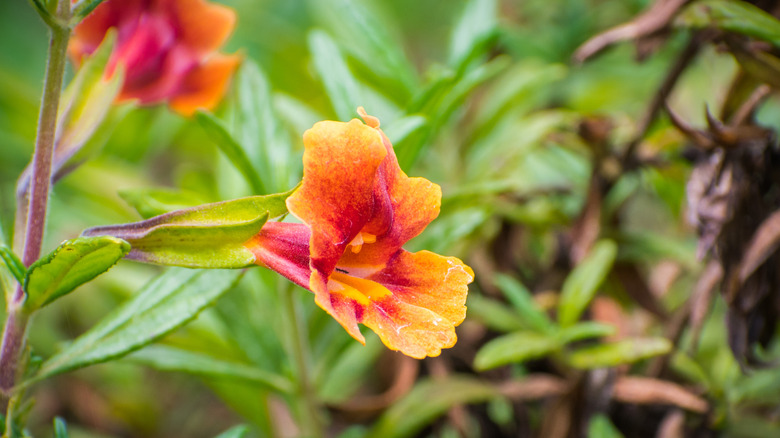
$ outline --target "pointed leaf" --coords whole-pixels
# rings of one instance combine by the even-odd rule
[[[144,221],[122,225],[98,227],[83,231],[85,236],[109,235],[121,238],[129,242],[133,248],[128,255],[129,259],[152,263],[177,266],[208,268],[238,268],[252,265],[256,257],[242,245],[258,232],[269,218],[277,218],[287,213],[285,201],[297,188],[290,191],[273,195],[249,197],[209,204],[164,214]]]
[[[471,293],[467,299],[468,314],[470,318],[483,324],[487,327],[491,329],[503,332],[510,332],[529,328],[517,313],[503,303],[477,294]]]
[[[249,431],[249,428],[245,425],[238,425],[222,433],[214,438],[244,438]]]
[[[537,331],[545,333],[550,333],[555,327],[553,323],[544,311],[537,305],[528,289],[518,281],[511,277],[499,274],[495,279],[496,284],[502,291],[518,312],[525,323],[530,327]]]
[[[79,368],[120,358],[164,336],[195,318],[201,311],[210,306],[223,294],[232,288],[243,273],[239,270],[204,270],[170,269],[151,281],[140,291],[91,329],[44,363],[33,379],[27,383]]]
[[[216,378],[238,380],[280,393],[288,393],[292,391],[292,385],[286,378],[246,364],[226,361],[205,354],[182,350],[177,348],[161,345],[152,345],[128,355],[124,360],[149,366],[162,371],[181,372],[208,378]]]
[[[48,304],[60,297],[69,293],[82,284],[91,280],[109,269],[130,251],[130,244],[118,238],[107,236],[100,237],[82,237],[64,242],[55,250],[32,265],[25,276],[24,283],[24,289],[27,295],[24,305],[26,311],[31,312]]]
[[[556,335],[559,342],[562,345],[578,341],[587,339],[604,337],[614,335],[616,331],[615,327],[610,325],[592,321],[585,321],[560,330]]]
[[[447,412],[453,406],[470,403],[479,403],[488,401],[493,398],[499,396],[499,392],[491,386],[474,379],[458,376],[450,376],[445,379],[431,380],[425,380],[416,385],[414,389],[400,400],[394,403],[380,418],[371,430],[367,433],[366,438],[400,438],[413,436],[428,424]]]
[[[245,60],[234,78],[234,90],[225,119],[225,123],[233,137],[243,149],[266,191],[271,193],[283,190],[292,185],[298,160],[293,158],[294,149],[274,106],[274,98],[270,84],[261,68],[252,60]]]
[[[571,353],[567,356],[567,362],[575,368],[586,369],[609,367],[633,363],[648,358],[665,354],[671,351],[672,345],[670,341],[664,338],[633,338],[611,343],[582,348]]]
[[[0,257],[3,261],[8,269],[21,285],[24,281],[25,274],[27,270],[21,261],[11,249],[0,243]]]
[[[257,174],[245,152],[237,141],[232,136],[222,122],[213,115],[209,113],[200,110],[195,113],[195,119],[206,132],[208,135],[243,176],[253,192],[258,194],[266,192],[263,182]]]
[[[611,269],[617,253],[617,246],[612,240],[601,240],[596,243],[586,257],[567,277],[562,287],[558,310],[558,317],[560,325],[564,327],[573,325],[577,321],[596,293]]]
[[[363,104],[359,84],[350,71],[338,46],[328,34],[320,30],[311,31],[308,37],[308,45],[313,58],[314,67],[322,81],[328,96],[339,120],[348,121],[356,117],[356,108]]]
[[[54,438],[69,438],[69,435],[67,431],[67,427],[65,421],[59,417],[55,417],[54,422]]]
[[[448,64],[457,69],[474,56],[475,49],[479,48],[484,42],[494,35],[497,25],[497,0],[471,0],[466,5],[457,23],[453,29],[449,49]]]
[[[192,192],[187,192],[178,190],[163,188],[144,188],[140,189],[132,189],[122,190],[118,193],[120,197],[137,211],[145,219],[164,214],[173,211],[196,206],[207,202],[202,197]]]
[[[381,16],[370,7],[370,2],[358,0],[315,0],[310,2],[314,8],[315,16],[321,22],[327,26],[327,30],[346,46],[347,50],[374,74],[393,83],[400,83],[407,93],[417,87],[417,79],[414,67],[409,60],[403,50],[403,45],[388,29],[389,16]]]
[[[555,338],[534,332],[515,332],[495,339],[484,345],[478,352],[474,361],[474,365],[476,369],[482,371],[494,368],[511,363],[520,363],[532,359],[542,357],[556,350],[560,346]]]

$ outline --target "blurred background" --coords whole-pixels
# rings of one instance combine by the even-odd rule
[[[475,269],[476,281],[470,287],[468,319],[458,328],[459,343],[440,357],[417,361],[386,350],[372,332],[366,330],[367,346],[356,343],[300,289],[293,297],[305,338],[309,375],[326,436],[361,437],[573,437],[780,436],[780,371],[770,367],[743,372],[727,340],[726,303],[718,294],[717,281],[706,282],[708,259],[697,259],[698,231],[686,221],[686,182],[700,155],[657,100],[664,95],[673,113],[691,129],[708,130],[705,108],[722,118],[743,69],[719,39],[669,15],[637,41],[620,41],[578,63],[573,56],[580,45],[609,28],[636,19],[654,3],[647,0],[283,0],[222,1],[238,11],[238,25],[223,52],[243,54],[246,61],[217,114],[229,124],[239,120],[241,101],[249,99],[269,115],[250,130],[234,133],[248,150],[256,150],[268,194],[290,189],[300,180],[301,134],[316,121],[353,119],[357,105],[379,118],[409,176],[423,176],[443,187],[442,215],[406,247],[457,256]],[[190,352],[300,381],[302,377],[291,361],[289,318],[278,310],[287,283],[271,272],[255,267],[209,310],[156,345],[112,363],[94,366],[37,384],[31,390],[28,425],[32,436],[51,436],[52,417],[66,419],[71,437],[213,437],[238,424],[248,425],[247,436],[299,437],[306,418],[301,392],[280,393],[229,372],[191,371],[164,361],[176,352]],[[116,108],[109,123],[100,131],[92,157],[53,187],[44,251],[92,226],[129,222],[177,208],[254,194],[201,126],[162,107]],[[12,242],[16,181],[32,155],[47,46],[46,28],[26,1],[0,1],[0,239]],[[28,332],[33,354],[45,359],[100,320],[162,269],[123,261],[112,270],[36,316]],[[780,101],[768,93],[754,112],[758,125],[774,131],[780,124]],[[776,358],[777,342],[762,340],[761,358]]]

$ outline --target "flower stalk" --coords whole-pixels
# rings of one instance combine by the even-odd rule
[[[39,258],[41,252],[51,177],[51,168],[58,111],[66,59],[66,54],[71,28],[58,24],[68,22],[71,13],[69,0],[57,0],[56,21],[47,21],[51,34],[35,147],[32,164],[32,174],[27,211],[27,225],[25,230],[14,230],[25,233],[22,261],[28,267]],[[10,297],[7,308],[7,315],[0,352],[0,388],[3,411],[7,407],[9,394],[16,382],[19,360],[25,341],[26,328],[29,316],[22,308],[25,296],[21,286],[18,286],[14,294]]]
[[[295,299],[295,289],[291,284],[283,294],[282,305],[284,307],[285,317],[288,327],[292,357],[297,375],[299,396],[302,403],[299,414],[302,429],[300,435],[315,438],[324,436],[318,403],[314,389],[312,385],[308,353],[306,346],[306,334],[301,328],[301,319]]]

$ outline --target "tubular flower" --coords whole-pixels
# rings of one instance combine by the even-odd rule
[[[137,100],[142,104],[152,104],[167,101],[172,109],[184,115],[190,115],[198,108],[213,109],[226,92],[228,81],[240,62],[240,56],[219,54],[215,51],[226,41],[234,27],[236,18],[233,9],[199,0],[107,0],[101,4],[74,29],[67,51],[75,64],[80,65],[83,59],[95,51],[110,28],[117,28],[117,42],[107,69],[109,76],[119,64],[125,69],[125,81],[117,101]]]
[[[271,222],[244,245],[255,254],[256,263],[275,270],[315,294],[316,303],[335,318],[356,340],[365,342],[357,323],[362,323],[375,331],[389,348],[413,357],[438,356],[443,348],[452,347],[456,341],[455,328],[465,319],[467,286],[473,279],[473,271],[457,258],[441,256],[427,251],[411,253],[401,248],[403,244],[420,233],[439,213],[441,198],[440,187],[423,178],[410,178],[400,169],[391,144],[379,127],[379,121],[358,108],[366,124],[356,119],[347,123],[330,121],[319,122],[304,134],[304,174],[302,186],[286,201],[288,209],[304,224]]]

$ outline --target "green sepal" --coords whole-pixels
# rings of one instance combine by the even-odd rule
[[[23,306],[25,311],[32,312],[71,292],[79,286],[93,279],[108,270],[130,251],[130,244],[120,239],[108,235],[98,237],[82,237],[64,242],[56,249],[30,266],[25,275],[23,286],[27,296]]]
[[[269,219],[281,217],[287,213],[285,201],[298,187],[287,192],[271,195],[249,197],[209,204],[171,212],[140,222],[113,226],[97,227],[84,231],[84,236],[111,235],[128,241],[132,247],[127,259],[150,263],[195,268],[241,268],[254,264],[256,258],[243,244],[256,235]]]

